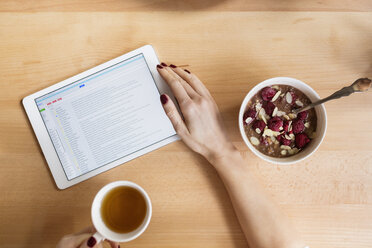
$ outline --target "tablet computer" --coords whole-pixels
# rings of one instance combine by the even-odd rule
[[[109,61],[28,96],[23,99],[23,104],[39,143],[58,188],[64,189],[128,161],[179,139],[164,111],[160,101],[160,95],[166,93],[174,100],[173,94],[157,72],[156,67],[159,61],[152,46],[147,45]]]

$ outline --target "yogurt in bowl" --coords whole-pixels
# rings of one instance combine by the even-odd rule
[[[239,114],[239,124],[240,132],[244,141],[251,151],[261,158],[272,163],[279,164],[290,164],[298,162],[306,158],[315,152],[325,137],[327,122],[326,111],[324,105],[319,105],[312,109],[297,115],[293,114],[292,110],[303,106],[320,99],[318,95],[310,86],[299,80],[286,77],[278,77],[263,81],[257,85],[246,95],[241,106]]]

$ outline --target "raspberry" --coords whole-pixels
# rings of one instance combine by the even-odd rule
[[[267,115],[271,116],[275,108],[275,105],[271,102],[264,102],[263,107],[264,108]]]
[[[257,112],[253,109],[249,109],[244,113],[243,117],[243,121],[244,125],[247,125],[248,124],[254,120],[256,116]],[[252,118],[251,121],[250,121],[247,123],[246,121],[248,117]]]
[[[276,131],[280,131],[280,127],[284,126],[283,125],[283,120],[279,117],[275,117],[271,118],[268,122],[268,126],[271,130]]]
[[[306,134],[305,133],[301,133],[301,134],[296,135],[295,139],[296,147],[300,149],[305,147],[310,141],[310,140]]]
[[[262,89],[261,93],[262,99],[266,101],[270,101],[275,95],[277,91],[274,89],[270,87],[266,87]]]
[[[292,97],[292,104],[294,104],[297,99],[297,95],[295,95],[295,93],[291,91],[290,92],[290,93]]]
[[[298,112],[297,118],[300,120],[305,121],[308,117],[308,112],[307,111],[303,111],[299,113]]]
[[[294,134],[298,134],[303,132],[305,128],[304,124],[302,120],[297,119],[293,121],[292,124],[292,129]]]
[[[283,145],[290,146],[291,142],[292,141],[285,138],[284,137],[281,141],[281,142]]]
[[[255,130],[258,128],[262,132],[266,126],[265,122],[261,120],[257,120],[252,124],[252,128]]]
[[[283,145],[290,146],[291,142],[291,140],[286,139],[283,134],[278,136],[277,135],[277,140]]]

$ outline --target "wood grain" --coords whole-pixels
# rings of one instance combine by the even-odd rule
[[[259,0],[191,0],[63,0],[2,0],[0,3],[0,11],[6,11],[10,12],[17,11],[27,12],[44,11],[111,11],[115,12],[120,11],[200,11],[290,11],[349,11],[363,12],[372,10],[372,5],[370,0],[319,0],[315,1],[301,0]]]
[[[245,95],[255,84],[273,76],[291,76],[306,82],[324,97],[359,77],[372,77],[372,14],[357,12],[332,13],[304,12],[144,12],[66,12],[0,13],[0,124],[0,187],[2,195],[0,199],[0,247],[50,247],[55,245],[62,235],[76,231],[90,224],[90,206],[96,192],[105,184],[115,180],[131,180],[141,185],[148,191],[154,206],[154,215],[148,230],[139,239],[124,245],[127,247],[247,247],[225,190],[217,174],[205,160],[190,151],[179,141],[63,191],[57,190],[20,102],[24,96],[141,46],[152,43],[162,61],[178,64],[190,64],[190,70],[199,75],[217,101],[233,141],[247,159],[247,163],[258,176],[269,192],[296,224],[310,246],[323,248],[328,247],[371,247],[372,239],[372,136],[372,103],[371,92],[352,96],[326,104],[329,123],[326,138],[318,151],[304,162],[291,166],[278,166],[269,164],[254,156],[243,143],[237,127],[238,110]],[[357,7],[363,1],[355,1]]]

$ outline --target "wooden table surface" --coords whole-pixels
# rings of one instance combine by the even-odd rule
[[[217,101],[233,141],[247,159],[247,164],[256,173],[269,192],[291,218],[311,247],[372,247],[372,92],[353,96],[326,104],[329,122],[326,138],[316,153],[303,162],[290,166],[276,166],[263,161],[250,152],[240,137],[237,121],[239,107],[246,93],[257,83],[274,76],[290,76],[306,82],[324,97],[359,77],[372,77],[372,12],[372,3],[368,0],[293,1],[197,0],[180,1],[158,0],[62,0],[1,0],[0,5],[0,217],[0,247],[54,247],[62,235],[77,231],[90,224],[90,206],[96,192],[107,183],[117,180],[131,180],[141,185],[148,191],[153,203],[153,217],[149,227],[142,237],[122,247],[246,247],[246,243],[223,185],[215,172],[205,160],[192,152],[181,142],[176,142],[63,191],[57,189],[22,106],[21,99],[27,95],[146,44],[152,44],[162,61],[190,65],[189,69],[199,75]]]

